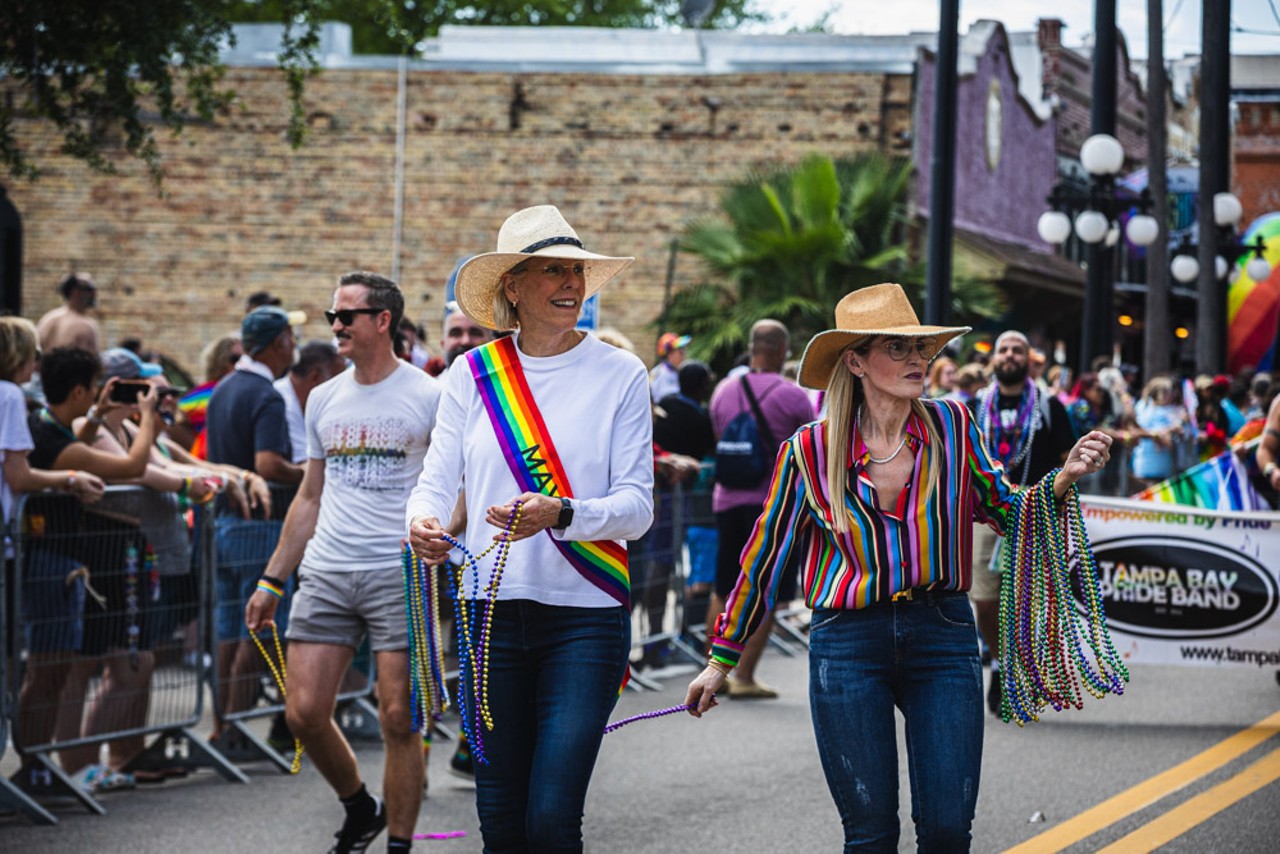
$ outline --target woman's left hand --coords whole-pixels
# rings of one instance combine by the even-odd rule
[[[545,529],[553,526],[558,520],[562,504],[559,498],[538,493],[526,492],[502,506],[490,506],[486,512],[485,521],[500,530],[492,536],[494,540],[502,539],[506,534],[506,528],[512,516],[515,502],[519,501],[521,505],[520,516],[515,530],[510,534],[510,540],[514,542],[533,536]]]
[[[1069,453],[1067,459],[1063,465],[1063,472],[1070,482],[1074,483],[1086,475],[1100,471],[1110,458],[1110,448],[1113,440],[1109,435],[1097,430],[1090,432],[1077,441]]]

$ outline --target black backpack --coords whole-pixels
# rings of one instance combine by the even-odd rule
[[[777,442],[773,437],[745,375],[741,379],[743,390],[749,402],[751,411],[744,411],[735,416],[727,425],[716,445],[715,468],[715,478],[718,483],[729,488],[744,489],[756,487],[770,474],[777,448]]]

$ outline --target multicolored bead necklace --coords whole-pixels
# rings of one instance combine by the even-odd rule
[[[494,725],[488,702],[489,641],[493,612],[502,575],[510,549],[511,538],[517,530],[522,511],[522,503],[517,499],[499,536],[479,554],[472,553],[458,540],[446,533],[442,539],[463,553],[464,559],[455,576],[450,578],[450,591],[454,601],[455,623],[458,638],[459,682],[457,705],[464,733],[467,737],[474,760],[484,764],[488,761],[484,751],[483,730],[492,730]],[[485,599],[480,603],[480,561],[496,549],[490,581],[484,587]],[[472,577],[471,595],[463,602],[464,582],[469,569]],[[461,686],[472,685],[470,697]]]
[[[402,549],[402,571],[405,588],[405,600],[409,631],[410,679],[412,712],[414,729],[423,735],[424,745],[429,745],[432,725],[449,705],[445,676],[444,653],[440,635],[439,599],[435,579],[430,567],[415,554],[406,542]]]
[[[1019,495],[1002,556],[1003,579],[999,604],[999,648],[1001,665],[1002,719],[1022,725],[1036,720],[1047,705],[1057,710],[1083,707],[1082,682],[1084,690],[1099,700],[1109,693],[1121,695],[1130,675],[1113,645],[1107,628],[1097,569],[1084,524],[1077,488],[1073,483],[1065,498],[1065,512],[1059,513],[1051,487],[1057,468]],[[1083,601],[1081,617],[1073,597],[1073,582]],[[1089,648],[1087,653],[1081,639],[1082,633]]]
[[[1035,382],[1027,380],[1024,386],[1015,415],[1006,424],[1006,419],[997,415],[999,405],[1000,389],[994,381],[982,394],[979,412],[979,424],[991,454],[1001,461],[1012,480],[1016,466],[1023,465],[1021,476],[1015,481],[1020,485],[1025,483],[1030,461],[1032,444],[1036,433],[1041,427],[1039,390]]]

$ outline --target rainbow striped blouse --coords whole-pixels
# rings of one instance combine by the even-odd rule
[[[1004,478],[1002,466],[989,454],[969,410],[957,400],[924,401],[942,440],[941,447],[931,447],[923,420],[913,413],[908,420],[908,447],[915,456],[915,467],[893,510],[879,510],[876,491],[866,473],[869,452],[855,429],[850,441],[851,476],[843,507],[851,522],[848,534],[836,534],[827,489],[824,421],[805,425],[780,447],[773,480],[752,534],[741,554],[742,573],[716,626],[712,655],[727,664],[736,664],[745,641],[773,606],[777,581],[794,549],[802,550],[801,579],[808,607],[858,609],[889,600],[896,592],[919,587],[963,591],[971,586],[972,522],[983,521],[1002,533],[1017,499],[1016,489]],[[923,494],[930,468],[939,467],[938,488],[930,495]]]

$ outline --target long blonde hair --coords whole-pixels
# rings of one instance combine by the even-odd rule
[[[16,316],[0,316],[0,379],[13,381],[20,371],[38,353],[38,339],[35,325],[28,319]]]
[[[857,411],[863,404],[865,397],[861,381],[844,365],[843,350],[835,362],[827,383],[826,414],[827,499],[832,507],[834,529],[839,533],[846,533],[850,530],[848,514],[843,511],[843,499],[848,487],[848,449]],[[932,417],[921,399],[917,398],[911,401],[912,412],[921,418],[927,432],[930,449],[927,459],[940,460],[940,435]],[[925,486],[925,497],[935,492],[939,478],[938,464],[934,463],[929,465]],[[868,339],[861,339],[844,350],[864,351]]]

